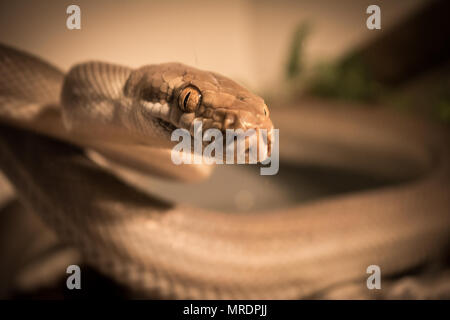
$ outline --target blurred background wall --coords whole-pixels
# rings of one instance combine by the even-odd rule
[[[311,23],[311,30],[303,54],[303,62],[308,67],[320,61],[333,59],[344,54],[350,49],[371,41],[380,36],[413,12],[419,10],[427,0],[401,0],[391,1],[369,0],[320,0],[282,0],[278,1],[260,0],[238,0],[220,1],[200,0],[186,1],[140,0],[86,1],[44,0],[38,1],[18,0],[14,1],[2,1],[0,5],[0,41],[37,54],[65,70],[75,63],[86,60],[99,59],[134,66],[171,61],[178,61],[202,68],[216,71],[231,77],[259,92],[269,89],[273,91],[281,90],[281,81],[293,33],[300,22]],[[366,8],[372,4],[380,5],[382,12],[382,30],[373,31],[366,29]],[[78,4],[81,9],[82,30],[67,30],[66,25],[66,7],[71,4]]]

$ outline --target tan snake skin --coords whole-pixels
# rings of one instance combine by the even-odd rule
[[[90,264],[124,284],[149,296],[155,293],[169,298],[305,298],[331,286],[349,281],[365,282],[367,265],[378,264],[384,276],[416,266],[442,253],[448,244],[450,227],[450,199],[449,195],[450,169],[448,136],[445,130],[380,111],[349,109],[297,108],[272,112],[275,125],[280,124],[280,149],[282,159],[293,162],[331,164],[388,176],[415,176],[406,183],[380,189],[323,199],[291,208],[257,213],[228,214],[161,201],[124,183],[108,170],[95,164],[78,148],[66,142],[94,149],[117,161],[153,174],[186,181],[208,177],[211,167],[186,165],[178,167],[170,164],[168,132],[139,99],[172,101],[178,87],[187,81],[194,81],[203,93],[204,119],[216,117],[224,122],[228,114],[232,114],[234,127],[272,128],[270,120],[264,113],[265,106],[261,99],[226,78],[177,64],[155,65],[136,70],[100,62],[77,65],[66,75],[39,59],[5,46],[0,46],[0,118],[3,124],[0,128],[0,167],[13,185],[21,201],[56,231],[61,239],[77,247]],[[169,111],[174,124],[185,127],[189,124],[178,108],[169,102]],[[54,137],[65,142],[53,140],[35,133]],[[220,116],[215,111],[225,108]]]

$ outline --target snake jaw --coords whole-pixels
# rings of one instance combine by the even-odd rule
[[[177,129],[174,125],[168,122],[163,120],[160,118],[155,118],[157,119],[157,123],[163,128],[170,133]]]
[[[155,124],[161,128],[169,138],[174,129],[187,129],[194,140],[195,134],[195,122],[198,121],[202,124],[202,141],[204,133],[209,129],[216,129],[220,131],[225,138],[227,129],[236,130],[241,130],[245,132],[252,129],[256,131],[257,137],[261,134],[261,130],[266,130],[267,136],[267,140],[258,141],[258,150],[263,147],[267,151],[267,155],[270,156],[272,143],[271,135],[273,128],[270,118],[256,115],[249,111],[243,110],[233,110],[225,108],[214,108],[202,106],[195,112],[183,112],[178,107],[166,102],[142,102],[143,109],[143,113],[153,119]],[[249,145],[247,139],[245,148],[246,160],[248,162]],[[203,146],[209,145],[210,141],[206,140],[201,142]],[[224,151],[226,147],[226,142],[224,138]],[[265,159],[260,159],[258,154],[258,160],[261,161]]]
[[[199,121],[202,125],[202,130],[201,134],[203,147],[205,147],[211,143],[211,141],[207,139],[203,140],[204,135],[208,129],[216,129],[220,131],[224,137],[223,142],[223,150],[225,150],[228,143],[225,138],[227,129],[236,130],[241,130],[245,131],[251,129],[255,130],[257,137],[261,134],[261,130],[266,130],[267,136],[267,140],[257,141],[259,150],[264,147],[267,152],[267,156],[270,156],[271,152],[271,144],[272,142],[271,135],[273,128],[271,121],[267,126],[267,121],[261,123],[245,121],[245,117],[240,118],[238,113],[233,112],[229,112],[225,114],[221,114],[221,119],[213,115],[209,118],[198,117],[194,112],[190,113],[181,113],[181,115],[177,112],[170,112],[167,114],[162,114],[159,111],[159,115],[154,117],[156,124],[162,128],[170,136],[173,131],[177,129],[184,129],[188,130],[193,140],[195,137],[195,121]],[[249,154],[250,148],[248,138],[246,138],[245,153],[245,160],[247,164],[249,161]],[[262,159],[258,154],[258,161],[262,161],[266,158]]]

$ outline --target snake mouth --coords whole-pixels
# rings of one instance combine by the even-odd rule
[[[157,118],[157,123],[169,133],[171,133],[178,128],[174,125],[160,118]]]
[[[223,144],[222,149],[226,150],[227,146],[232,143],[236,151],[237,149],[236,141],[233,137],[233,142],[227,142],[227,129],[238,130],[243,130],[244,138],[246,135],[245,131],[251,129],[255,131],[251,136],[256,135],[257,150],[263,148],[267,151],[267,155],[270,156],[272,150],[271,132],[273,128],[272,124],[263,122],[261,123],[248,121],[250,117],[249,115],[241,119],[243,113],[219,113],[220,117],[214,113],[198,115],[194,113],[184,113],[177,108],[170,108],[163,105],[153,104],[148,106],[146,115],[150,115],[155,123],[166,133],[169,139],[175,130],[180,129],[187,130],[190,134],[192,140],[198,137],[196,130],[200,130],[201,138],[200,144],[204,147],[208,146],[212,142],[211,138],[204,140],[204,134],[209,129],[214,129],[219,130],[222,135]],[[250,148],[250,136],[246,136],[244,144],[244,153],[247,159],[252,148]],[[258,137],[262,134],[261,130],[267,130],[267,141],[259,141]],[[200,123],[201,127],[195,127],[195,123]],[[259,150],[257,157],[260,161],[265,159],[259,157]],[[212,138],[215,142],[216,137]]]
[[[222,152],[220,157],[228,156],[225,150],[232,145],[233,155],[233,160],[236,164],[238,160],[238,154],[236,153],[238,150],[242,150],[244,154],[244,163],[254,163],[250,161],[250,153],[251,149],[249,139],[251,138],[246,136],[244,144],[244,149],[238,149],[237,139],[233,138],[230,142],[225,138],[226,134],[225,130],[219,130],[222,134],[222,138],[220,138],[222,143]],[[188,130],[192,139],[191,142],[192,149],[191,152],[196,152],[194,148],[196,135],[193,130],[193,125],[189,125],[185,124],[185,126],[190,128],[189,130],[182,125],[177,126],[167,121],[160,118],[155,118],[154,121],[170,136],[175,130],[180,129]],[[271,155],[272,147],[271,142],[271,129],[268,134],[266,143],[260,143],[263,141],[257,141],[257,154],[253,156],[255,157],[256,161],[262,161],[266,159],[266,157]],[[211,143],[210,139],[203,140],[203,132],[201,138],[201,142],[202,148],[201,153],[203,156],[203,148],[207,147]],[[267,152],[266,156],[261,157],[259,152],[260,148],[264,148]],[[258,136],[260,133],[257,127],[255,134]],[[205,131],[209,129],[218,129],[216,128],[207,127]],[[227,158],[223,158],[224,162]],[[212,139],[215,141],[216,137]],[[216,152],[214,151],[214,157]]]

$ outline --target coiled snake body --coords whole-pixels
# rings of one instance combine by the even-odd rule
[[[448,136],[444,130],[411,120],[405,120],[389,113],[345,108],[336,110],[300,108],[274,112],[273,118],[280,123],[280,156],[290,161],[330,164],[392,176],[417,175],[416,179],[400,185],[320,200],[290,208],[251,214],[232,215],[159,200],[145,193],[132,188],[107,170],[96,165],[76,147],[28,133],[32,131],[95,150],[113,160],[161,176],[185,180],[193,180],[206,177],[212,168],[200,165],[173,166],[170,162],[170,131],[177,127],[190,129],[194,118],[200,119],[206,128],[273,128],[264,101],[225,77],[178,64],[152,65],[135,70],[106,63],[94,62],[77,65],[66,75],[39,59],[5,46],[0,46],[0,118],[2,122],[0,143],[1,167],[15,188],[22,202],[55,229],[61,239],[79,248],[88,262],[120,282],[145,293],[157,292],[165,297],[188,298],[295,298],[308,297],[327,287],[347,281],[366,281],[366,267],[378,264],[385,276],[420,264],[444,249],[449,239],[450,205],[448,190],[450,175]],[[28,131],[12,129],[11,125]]]

